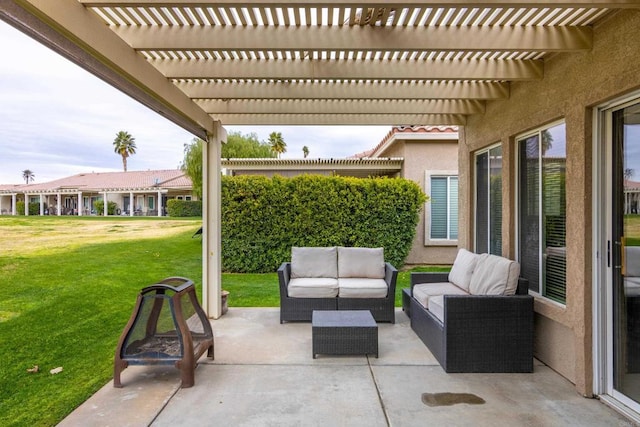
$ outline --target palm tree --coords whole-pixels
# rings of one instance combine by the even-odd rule
[[[302,151],[303,151],[303,155],[305,159],[308,157],[309,153],[309,148],[307,146],[303,146]]]
[[[33,182],[35,177],[34,173],[31,170],[27,169],[22,171],[22,177],[28,185],[30,181]]]
[[[634,169],[630,168],[625,168],[623,174],[624,180],[628,181],[629,179],[630,181],[635,172]]]
[[[114,152],[122,156],[123,168],[126,173],[127,170],[127,158],[131,155],[135,154],[136,151],[135,138],[131,136],[127,131],[121,131],[117,133],[116,137],[113,142],[114,148]]]
[[[269,136],[268,140],[272,150],[278,155],[278,158],[280,158],[280,155],[286,152],[286,144],[283,139],[281,132],[272,132]]]

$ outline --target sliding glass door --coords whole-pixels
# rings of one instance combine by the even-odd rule
[[[609,145],[607,165],[608,184],[606,200],[610,202],[607,208],[606,259],[605,257],[607,275],[606,292],[606,315],[609,320],[606,330],[608,346],[607,355],[607,384],[609,393],[626,403],[635,406],[640,403],[640,216],[638,212],[638,204],[640,192],[640,102],[636,101],[611,109],[605,115],[607,133],[606,138]]]

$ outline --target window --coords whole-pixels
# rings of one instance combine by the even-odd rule
[[[562,304],[566,303],[566,192],[565,188],[566,168],[566,150],[565,123],[542,129],[517,140],[519,161],[518,192],[518,258],[521,265],[521,275],[529,280],[529,289]]]
[[[149,210],[154,210],[155,208],[155,201],[154,197],[150,197],[152,196],[148,197],[148,206]]]
[[[425,211],[426,215],[426,244],[437,245],[453,245],[457,244],[458,234],[458,181],[457,172],[451,172],[429,171],[426,175],[426,179],[425,192],[429,198]]]
[[[475,253],[489,253],[502,256],[502,146],[495,146],[476,154],[476,184],[475,211],[476,215],[475,234]]]

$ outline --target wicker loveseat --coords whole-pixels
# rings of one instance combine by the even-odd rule
[[[385,262],[383,248],[321,247],[292,247],[291,262],[284,262],[278,270],[280,293],[280,321],[311,321],[313,310],[370,310],[376,322],[388,322],[395,323],[395,289],[398,270],[389,263]]]
[[[411,289],[404,307],[411,320],[411,327],[433,354],[446,372],[533,372],[533,297],[528,294],[528,281],[519,277],[520,264],[501,257],[485,254],[479,255],[460,249],[450,273],[411,273]]]

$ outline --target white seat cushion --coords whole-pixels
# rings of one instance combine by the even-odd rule
[[[338,294],[338,280],[334,278],[298,278],[289,280],[288,289],[288,297],[305,298],[327,298],[336,297]]]
[[[339,297],[354,298],[386,298],[388,291],[388,286],[384,279],[373,279],[351,278],[338,278],[339,293]]]
[[[640,246],[625,246],[625,263],[626,271],[624,272],[625,276],[640,277]]]
[[[428,305],[428,309],[430,313],[431,313],[442,322],[444,323],[444,295],[437,295],[439,296],[434,296],[429,299]]]
[[[635,297],[640,296],[640,277],[625,277],[624,281],[625,297]]]
[[[338,247],[338,277],[343,278],[357,278],[384,279],[385,275],[385,270],[384,253],[383,248],[366,248],[344,247]]]
[[[448,294],[459,295],[467,295],[468,293],[454,284],[447,282],[440,282],[438,283],[428,283],[415,285],[412,291],[412,295],[423,307],[428,308],[430,297]]]
[[[473,295],[514,295],[517,287],[520,270],[520,265],[515,261],[499,256],[493,255],[488,255],[483,259],[478,262],[472,276],[470,286],[470,293]]]
[[[448,277],[448,281],[468,292],[472,275],[478,261],[482,256],[471,252],[461,247],[458,252],[451,270]]]
[[[337,251],[336,247],[292,247],[291,264],[291,278],[320,278],[324,277],[331,278],[337,278]]]

